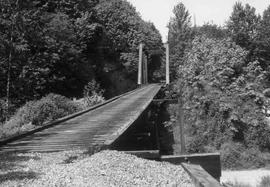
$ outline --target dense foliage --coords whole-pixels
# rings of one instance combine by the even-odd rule
[[[188,11],[185,7],[183,3],[180,3],[174,7],[173,12],[174,16],[171,19],[168,25],[169,30],[168,35],[168,41],[170,49],[170,66],[171,70],[170,72],[170,76],[174,81],[177,77],[177,72],[179,64],[183,61],[183,57],[185,52],[193,38],[194,31],[191,27],[191,17]]]
[[[0,128],[0,138],[6,137],[20,133],[32,129],[37,127],[35,126],[41,126],[45,124],[43,123],[49,122],[54,120],[68,115],[78,111],[82,109],[82,106],[74,102],[63,96],[52,94],[46,95],[48,96],[43,97],[39,100],[34,101],[30,101],[18,109],[16,113],[2,126]]]
[[[193,30],[194,34],[186,35],[182,41],[168,40],[173,52],[172,60],[177,70],[177,80],[174,82],[175,92],[178,93],[180,102],[178,107],[173,106],[177,112],[171,112],[171,125],[174,126],[174,133],[179,137],[179,128],[174,122],[178,115],[184,119],[184,123],[186,140],[187,151],[192,153],[197,152],[210,152],[220,150],[223,166],[229,168],[260,167],[269,162],[265,152],[269,152],[270,148],[270,130],[269,121],[267,117],[269,112],[269,74],[269,43],[270,7],[266,9],[262,17],[256,14],[255,9],[248,4],[244,6],[240,3],[236,3],[233,8],[233,12],[228,21],[225,28],[208,23],[199,27],[193,27],[189,24],[187,24],[182,20],[189,20],[190,16],[182,3],[180,3],[174,8],[186,13],[176,15],[170,23],[178,23],[177,29],[183,31],[181,32],[175,32],[175,28],[169,26],[169,33],[175,33],[173,38],[179,38],[183,37],[183,32]],[[184,40],[188,47],[178,48]],[[180,149],[175,144],[175,153]],[[174,61],[174,56],[178,56],[177,60]],[[178,112],[183,109],[183,114]],[[179,139],[175,141],[179,145]]]
[[[204,36],[208,38],[217,39],[223,39],[228,37],[228,30],[223,28],[223,27],[215,25],[216,24],[205,23],[207,24],[201,25],[203,26],[196,27],[195,26],[194,31],[197,37],[198,36]]]
[[[102,0],[95,8],[98,20],[104,27],[106,31],[106,37],[110,39],[106,41],[106,48],[103,57],[107,55],[106,64],[102,65],[105,70],[106,74],[100,73],[101,76],[97,77],[97,81],[102,80],[101,85],[107,85],[104,87],[110,88],[111,92],[117,93],[121,90],[127,90],[127,88],[134,87],[134,83],[137,75],[138,53],[138,46],[140,43],[144,43],[145,54],[147,55],[149,70],[149,75],[150,81],[155,78],[154,73],[159,68],[161,60],[159,56],[152,52],[155,49],[162,49],[163,46],[160,34],[153,24],[142,20],[136,11],[134,7],[130,5],[127,1],[117,0],[108,1]]]
[[[227,27],[231,37],[234,42],[238,45],[247,49],[252,49],[254,41],[256,38],[258,27],[258,25],[260,21],[260,16],[256,15],[255,8],[250,6],[248,3],[244,7],[241,2],[237,2],[233,7],[233,11],[227,24]]]
[[[37,0],[33,1],[17,0],[11,0],[9,1],[0,1],[0,85],[2,89],[0,91],[0,97],[5,101],[4,110],[4,117],[13,112],[5,109],[11,109],[12,104],[19,106],[30,100],[38,99],[49,93],[55,93],[71,97],[82,97],[84,86],[93,80],[97,81],[105,91],[104,93],[106,97],[118,94],[134,87],[136,82],[136,67],[138,52],[138,44],[142,42],[146,45],[145,49],[148,57],[152,74],[160,65],[160,59],[155,54],[151,54],[150,48],[162,48],[161,36],[153,24],[143,21],[132,5],[124,0],[103,1],[91,0]]]
[[[229,40],[223,40],[217,41],[203,37],[194,39],[192,44],[192,48],[186,55],[186,59],[183,65],[181,66],[179,86],[183,88],[182,98],[184,98],[186,111],[186,124],[190,127],[189,133],[198,136],[193,136],[191,141],[187,141],[191,152],[203,151],[203,145],[210,145],[219,149],[222,144],[228,141],[235,141],[243,143],[246,146],[258,146],[262,149],[269,149],[270,143],[269,135],[270,129],[265,118],[264,108],[269,106],[267,104],[267,99],[263,94],[266,84],[264,86],[265,74],[259,65],[259,61],[246,61],[247,52]]]

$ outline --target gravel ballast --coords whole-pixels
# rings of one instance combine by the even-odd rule
[[[1,157],[0,168],[0,186],[66,186],[89,186],[93,187],[112,186],[169,186],[173,187],[177,186],[182,187],[193,187],[191,180],[182,167],[163,162],[151,161],[139,158],[135,156],[116,151],[102,151],[91,156],[84,155],[82,151],[73,151],[69,152],[53,153],[40,154],[36,153],[20,154],[20,158],[30,158],[25,160],[17,161],[12,166],[7,163],[11,161],[8,155],[9,160],[5,165]],[[22,175],[21,177],[15,175]]]

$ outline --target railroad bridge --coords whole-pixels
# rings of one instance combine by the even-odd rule
[[[62,151],[72,149],[98,147],[101,149],[113,149],[122,150],[126,149],[130,150],[137,149],[158,149],[157,136],[156,128],[145,129],[142,127],[145,131],[137,131],[135,125],[136,124],[142,123],[142,117],[146,114],[150,104],[161,88],[161,84],[148,84],[148,73],[147,60],[144,55],[143,44],[139,44],[139,51],[138,76],[138,88],[134,90],[113,98],[101,104],[95,106],[84,111],[68,116],[45,125],[40,128],[31,131],[2,141],[0,139],[0,151],[40,152]],[[166,83],[169,84],[169,66],[168,49],[166,62],[167,66],[167,70]],[[136,140],[140,139],[141,136],[145,140],[147,136],[149,141],[141,143],[141,148]],[[169,45],[164,45],[167,50]]]
[[[154,121],[147,121],[149,118],[149,107],[160,90],[163,84],[148,84],[147,76],[147,61],[143,59],[143,45],[140,45],[139,50],[138,77],[138,88],[134,90],[108,100],[105,102],[80,112],[65,117],[23,134],[9,138],[4,140],[0,140],[0,153],[7,152],[51,152],[62,151],[79,148],[90,149],[94,148],[101,149],[112,149],[124,151],[146,158],[151,159],[166,161],[176,164],[180,164],[184,162],[199,164],[207,171],[206,173],[200,166],[186,165],[184,167],[194,178],[195,182],[211,184],[218,185],[211,177],[219,179],[221,172],[219,154],[192,155],[164,156],[160,156],[159,148],[158,128]],[[169,52],[168,45],[166,45],[166,84],[169,84]]]
[[[120,137],[124,136],[128,130],[132,129],[132,125],[140,119],[151,103],[153,99],[160,89],[161,85],[155,84],[149,84],[115,98],[109,100],[102,104],[96,106],[85,111],[69,116],[47,125],[48,128],[44,127],[38,131],[32,134],[28,134],[23,138],[21,138],[16,141],[11,141],[0,148],[1,151],[39,152],[45,152],[62,151],[71,149],[82,148],[100,147],[102,149],[109,149],[113,148],[117,149],[118,142],[120,141]],[[149,137],[152,138],[152,132],[150,132]],[[127,147],[127,143],[125,143],[125,147]]]

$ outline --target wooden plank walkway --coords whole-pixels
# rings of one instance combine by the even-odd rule
[[[21,152],[50,152],[67,150],[79,148],[89,148],[95,146],[109,146],[123,133],[127,130],[148,106],[152,101],[154,97],[160,89],[161,86],[156,84],[150,84],[139,89],[114,101],[82,115],[69,120],[55,126],[13,142],[6,145],[0,148],[0,152],[16,151]]]

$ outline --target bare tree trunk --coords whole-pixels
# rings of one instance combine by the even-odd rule
[[[13,40],[13,24],[11,28],[10,44],[10,48],[8,60],[7,77],[6,94],[6,120],[8,119],[10,104],[10,93],[11,71],[12,56]]]
[[[13,34],[14,26],[16,21],[15,20],[15,16],[12,16],[12,23],[10,35],[10,48],[8,60],[7,77],[6,94],[6,120],[8,119],[10,104],[10,93],[11,77],[11,71],[12,57],[13,41]],[[17,12],[19,8],[19,0],[16,0],[16,14],[19,12]],[[9,3],[11,3],[10,0]]]
[[[6,121],[7,119],[9,114],[10,102],[9,97],[10,99],[10,81],[11,67],[12,53],[10,48],[10,51],[8,61],[7,77],[6,93]]]

